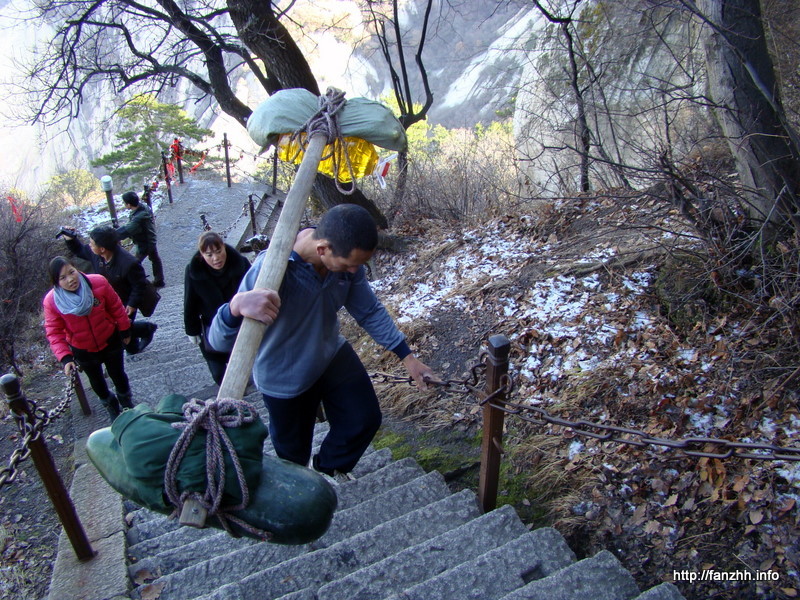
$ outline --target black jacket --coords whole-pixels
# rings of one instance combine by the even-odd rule
[[[93,272],[102,275],[107,279],[122,301],[123,305],[138,308],[144,293],[146,282],[146,277],[143,267],[133,255],[123,248],[118,247],[111,260],[107,262],[101,257],[93,253],[88,244],[84,244],[75,238],[65,238],[67,248],[76,256],[91,262]]]
[[[196,252],[185,270],[184,297],[184,321],[186,334],[192,336],[201,334],[210,324],[219,307],[228,302],[238,290],[239,284],[250,267],[250,261],[226,243],[225,246],[227,256],[225,266],[218,272],[207,265],[200,252]]]
[[[144,254],[148,252],[156,246],[156,231],[152,213],[149,207],[143,204],[140,204],[130,215],[128,223],[124,226],[117,228],[117,232],[121,239],[130,238],[137,247],[138,254]]]

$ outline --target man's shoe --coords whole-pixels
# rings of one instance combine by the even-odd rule
[[[332,478],[337,484],[342,484],[356,480],[355,476],[348,472],[346,473],[338,471],[334,471]]]
[[[165,286],[165,282],[163,281],[157,281],[153,283],[153,284],[155,288],[164,288]]]

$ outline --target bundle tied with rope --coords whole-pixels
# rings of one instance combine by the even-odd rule
[[[381,103],[363,98],[345,99],[342,91],[330,87],[324,96],[318,98],[307,90],[299,88],[279,91],[259,106],[248,121],[248,131],[253,139],[262,146],[262,152],[272,145],[276,146],[280,159],[297,164],[303,160],[309,139],[316,133],[323,132],[328,139],[317,171],[334,178],[339,192],[350,195],[355,189],[355,181],[374,172],[380,160],[374,146],[396,151],[403,151],[407,145],[405,130],[394,114]],[[289,110],[276,111],[272,108],[279,102]],[[349,188],[340,184],[353,182]]]
[[[189,496],[199,502],[208,514],[217,518],[224,529],[230,533],[229,520],[244,528],[250,527],[231,513],[248,507],[252,490],[260,484],[263,447],[268,432],[253,405],[243,400],[229,399],[203,401],[173,394],[163,398],[154,410],[142,403],[131,410],[125,411],[112,423],[111,432],[119,445],[126,472],[141,491],[141,503],[152,510],[177,512]],[[255,537],[270,538],[266,532],[251,531]]]

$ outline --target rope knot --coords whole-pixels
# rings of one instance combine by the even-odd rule
[[[235,448],[224,429],[238,427],[256,420],[258,414],[254,405],[243,400],[228,398],[204,401],[194,398],[182,405],[185,422],[175,423],[171,426],[182,431],[169,456],[164,477],[164,485],[166,496],[176,509],[173,514],[177,514],[187,497],[196,498],[211,516],[216,516],[226,531],[233,535],[228,522],[232,522],[263,537],[269,537],[269,533],[257,530],[227,512],[245,509],[251,499],[243,469]],[[206,431],[206,492],[188,491],[179,494],[177,486],[177,476],[178,468],[197,432],[202,429]],[[221,507],[226,481],[226,463],[223,449],[227,451],[236,474],[242,500],[238,505]]]
[[[352,194],[356,188],[356,183],[350,159],[338,121],[338,114],[346,104],[345,93],[333,87],[329,87],[324,95],[318,98],[319,111],[308,119],[305,124],[292,134],[290,138],[290,144],[294,142],[298,144],[298,154],[306,148],[308,140],[315,134],[320,134],[326,136],[326,145],[332,145],[331,154],[324,158],[333,157],[333,172],[338,174],[342,154],[351,176],[352,186],[348,189],[344,188],[335,176],[334,180],[338,191],[346,196]]]

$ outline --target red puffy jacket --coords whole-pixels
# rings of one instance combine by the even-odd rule
[[[70,314],[62,314],[55,305],[54,291],[50,289],[43,301],[46,337],[55,356],[60,362],[65,357],[73,355],[71,347],[92,352],[98,352],[107,346],[109,339],[115,331],[126,332],[131,326],[130,320],[119,297],[108,282],[102,275],[92,274],[85,274],[95,298],[95,305],[87,316],[78,316]]]

